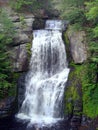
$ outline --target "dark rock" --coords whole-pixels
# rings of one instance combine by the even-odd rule
[[[15,97],[9,97],[5,99],[3,99],[0,103],[0,118],[8,117],[16,113],[17,111],[17,102]]]
[[[25,97],[25,92],[26,90],[25,85],[25,81],[26,73],[23,73],[18,80],[18,85],[17,83],[18,92],[17,90],[18,94],[17,92],[18,100],[18,108],[19,110]]]
[[[27,53],[26,44],[23,44],[12,48],[11,53],[11,57],[13,65],[13,71],[16,72],[20,72],[27,71],[28,70],[28,66],[29,62],[28,61],[28,57]]]
[[[47,13],[48,18],[58,18],[60,16],[60,12],[59,11],[55,9],[50,9],[52,10],[46,10],[46,15]]]
[[[70,130],[78,130],[78,128],[76,127],[71,127]]]
[[[33,30],[42,29],[46,28],[45,27],[45,20],[43,19],[36,18],[33,23]]]
[[[95,119],[89,118],[83,115],[82,118],[81,127],[80,125],[79,130],[96,130],[98,127],[98,119],[96,117]],[[97,122],[96,123],[96,121],[97,121]]]
[[[79,99],[75,101],[73,109],[73,115],[71,121],[71,126],[74,127],[79,127],[81,125],[82,115],[81,116],[82,108],[82,104],[81,99]]]

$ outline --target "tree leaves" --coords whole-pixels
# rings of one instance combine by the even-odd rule
[[[5,95],[5,90],[6,92],[7,96],[9,91],[8,90],[12,85],[13,79],[11,77],[12,73],[11,68],[11,62],[9,56],[9,51],[8,53],[9,47],[9,46],[12,42],[13,37],[15,33],[14,32],[14,28],[13,24],[10,20],[6,14],[7,13],[3,10],[1,10],[0,13],[0,26],[1,24],[0,29],[0,97],[4,97]]]

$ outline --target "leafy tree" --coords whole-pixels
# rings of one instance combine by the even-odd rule
[[[85,9],[84,4],[84,0],[62,0],[62,2],[58,2],[55,0],[53,0],[54,4],[56,4],[56,9],[59,9],[61,16],[61,18],[66,19],[72,24],[77,25],[80,27],[81,26],[85,23],[86,19],[84,13],[84,7]]]
[[[90,28],[91,36],[92,34],[90,41],[90,49],[92,53],[92,57],[91,58],[94,63],[95,61],[97,65],[98,63],[98,0],[94,0],[96,1],[87,2],[86,5],[87,9],[86,16],[89,21],[90,24],[91,22],[90,26],[91,24]]]
[[[0,12],[0,97],[2,97],[6,95],[6,96],[8,95],[8,91],[11,86],[12,88],[12,81],[13,83],[11,68],[11,64],[9,54],[9,49],[10,45],[12,42],[12,41],[14,34],[14,30],[12,22],[8,18],[6,14],[2,9]]]

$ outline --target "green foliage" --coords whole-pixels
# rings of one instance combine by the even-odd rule
[[[10,0],[10,3],[11,7],[17,11],[22,11],[23,12],[27,11],[31,12],[35,11],[41,7],[41,3],[36,0],[27,0],[29,1],[25,0],[16,0],[18,1],[14,0]]]
[[[79,97],[76,86],[75,87],[75,83],[71,86],[70,86],[66,89],[65,96],[65,107],[64,112],[67,116],[67,114],[71,114],[73,110],[73,106],[75,102],[75,101],[79,99]]]
[[[91,52],[91,58],[90,58],[94,63],[98,64],[98,0],[94,0],[96,1],[92,1],[85,3],[86,5],[86,16],[89,21],[90,25],[90,29],[91,28],[89,32],[87,32],[91,34],[89,35],[93,35],[87,38],[90,39],[89,42],[90,44],[89,45]]]
[[[12,80],[11,64],[9,54],[9,49],[10,45],[12,42],[12,41],[14,34],[14,27],[12,23],[8,18],[6,14],[6,11],[5,13],[2,9],[0,12],[0,98],[3,97],[7,96],[10,88],[12,87],[12,83],[13,79]]]
[[[98,0],[96,0],[94,1],[87,2],[85,3],[86,5],[87,11],[86,15],[88,20],[92,20],[92,18],[95,22],[97,20],[98,16]]]
[[[98,109],[95,108],[98,108],[98,90],[96,82],[96,74],[97,68],[96,63],[91,62],[87,64],[86,63],[84,70],[85,70],[85,74],[82,78],[82,82],[83,98],[83,110],[84,114],[85,114],[90,117],[94,118],[98,116]]]
[[[65,110],[65,114],[71,113],[73,109],[74,106],[71,104],[74,104],[75,101],[80,99],[81,98],[77,91],[77,85],[78,87],[82,86],[83,97],[82,101],[83,99],[83,114],[87,116],[87,117],[94,118],[98,116],[98,88],[97,77],[96,73],[98,72],[96,63],[91,61],[91,60],[86,63],[81,65],[77,65],[73,62],[70,63],[70,67],[74,69],[71,71],[69,76],[70,86],[69,85],[65,94],[65,104],[66,102]],[[82,113],[78,113],[76,114],[80,114]]]
[[[94,118],[98,116],[98,78],[98,0],[92,1],[94,0],[62,0],[61,5],[58,1],[57,6],[57,10],[58,8],[61,12],[61,17],[70,21],[71,27],[73,27],[72,30],[76,29],[80,30],[81,28],[85,30],[87,34],[87,38],[89,55],[87,63],[86,63],[82,65],[76,65],[73,63],[71,63],[71,66],[74,67],[75,70],[71,73],[72,77],[70,75],[69,79],[70,78],[76,77],[74,81],[73,86],[75,86],[78,81],[82,84],[83,98],[83,114],[84,114],[89,117]],[[71,93],[70,90],[69,92]],[[71,108],[70,104],[69,105]],[[73,95],[75,95],[74,93]],[[70,94],[69,96],[71,96]]]
[[[75,82],[75,86],[77,86],[76,82],[77,82],[81,83],[82,87],[83,97],[83,114],[89,117],[94,118],[98,116],[98,108],[97,110],[98,106],[98,88],[96,82],[96,76],[97,68],[96,64],[92,62],[87,62],[89,63],[86,63],[82,65],[76,65],[73,63],[69,64],[73,67],[74,67],[74,71],[72,72],[70,77],[68,77],[72,80],[74,76],[75,78],[73,85]]]
[[[67,88],[65,94],[65,114],[71,114],[73,112],[73,108],[76,109],[78,108],[74,108],[75,106],[74,105],[76,101],[80,101],[81,99],[80,95],[79,95],[77,86],[81,87],[79,86],[81,86],[81,82],[80,73],[82,69],[82,66],[75,65],[72,61],[72,63],[70,63],[70,66],[74,67],[74,70],[71,71],[69,75],[69,78],[70,84]],[[81,113],[77,113],[75,114],[79,114]]]
[[[98,25],[93,29],[94,37],[94,38],[98,38]]]
[[[57,9],[60,11],[61,17],[62,18],[68,20],[71,24],[76,25],[74,26],[78,29],[85,24],[86,19],[84,11],[84,0],[62,0],[62,2],[58,2],[55,0],[53,0],[56,5],[57,5],[56,8]]]

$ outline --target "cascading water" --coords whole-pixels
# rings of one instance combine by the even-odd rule
[[[62,36],[62,29],[64,28],[64,24],[62,21],[58,20],[47,20],[45,30],[35,30],[33,33],[33,38],[32,51],[32,55],[30,65],[30,70],[27,75],[26,78],[26,87],[25,100],[24,100],[21,108],[17,116],[18,118],[22,119],[26,119],[30,120],[31,123],[46,124],[54,123],[55,122],[62,119],[63,118],[62,111],[64,90],[68,76],[69,72],[69,70],[67,66],[65,47],[63,43]]]

